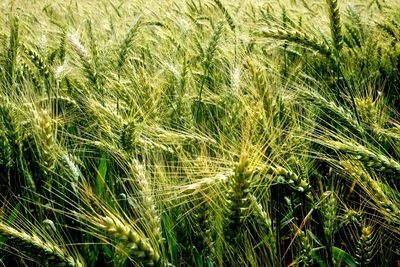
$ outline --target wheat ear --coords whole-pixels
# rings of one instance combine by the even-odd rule
[[[301,32],[293,30],[294,31],[271,30],[261,32],[264,37],[287,41],[304,47],[314,51],[318,52],[323,55],[328,57],[331,55],[331,51],[329,47],[324,44],[320,42],[315,38]]]
[[[326,0],[327,2],[329,14],[330,24],[331,35],[333,43],[334,48],[337,52],[341,50],[343,41],[341,26],[340,13],[339,14],[338,0]]]
[[[120,241],[118,245],[122,246],[129,251],[130,254],[142,260],[146,265],[151,266],[155,265],[160,259],[159,255],[152,247],[146,238],[142,237],[139,233],[116,217],[110,214],[110,215],[103,217],[97,218],[95,219],[96,225],[100,228],[104,230],[108,233],[113,237]]]
[[[44,262],[46,262],[51,265],[58,266],[80,267],[84,265],[79,260],[75,259],[71,256],[67,256],[65,252],[61,248],[54,244],[50,242],[45,242],[38,236],[34,234],[29,234],[24,231],[16,229],[5,224],[0,221],[0,233],[11,241],[12,241],[13,247],[16,251],[20,251],[36,260],[39,256]]]

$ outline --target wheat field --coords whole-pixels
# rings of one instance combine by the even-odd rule
[[[163,1],[125,0],[2,0],[0,6],[0,165],[0,266],[113,266],[205,266],[262,266],[283,267],[306,266],[335,267],[400,266],[400,2],[395,0],[279,0],[167,0]]]

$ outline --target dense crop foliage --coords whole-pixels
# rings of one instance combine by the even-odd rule
[[[11,266],[327,266],[395,266],[400,258],[400,4],[394,0],[353,1],[327,0],[300,1],[229,0],[135,1],[112,0],[52,1],[3,0],[0,4],[0,192],[0,265]]]

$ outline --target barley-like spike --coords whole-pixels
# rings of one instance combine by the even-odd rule
[[[211,203],[209,197],[207,195],[210,191],[206,189],[199,195],[203,195],[195,200],[193,204],[197,207],[193,216],[196,221],[197,225],[195,236],[199,241],[197,246],[196,244],[196,248],[202,251],[203,256],[208,256],[215,252],[214,247],[214,239],[215,241],[214,234],[213,223],[214,215]]]
[[[70,154],[66,152],[65,152],[61,154],[61,158],[60,162],[64,168],[65,176],[71,178],[70,182],[72,190],[76,193],[74,194],[79,194],[79,186],[83,179],[83,175],[77,163],[76,164],[77,159],[75,158]]]
[[[160,224],[161,226],[160,217],[156,209],[155,203],[153,199],[152,192],[148,179],[144,171],[144,166],[136,159],[134,159],[132,165],[133,170],[136,176],[136,179],[139,191],[142,197],[143,205],[146,212],[147,222],[149,223],[152,233],[159,244],[162,245],[163,243],[163,239]]]
[[[286,31],[278,30],[276,31],[270,30],[268,31],[264,31],[262,32],[262,36],[279,40],[283,40],[291,42],[304,47],[320,53],[321,54],[328,57],[331,55],[331,51],[329,47],[324,44],[320,42],[315,38],[307,35],[307,34],[297,31]]]
[[[84,62],[84,66],[87,70],[88,75],[89,79],[96,88],[97,88],[99,92],[103,94],[104,93],[103,84],[104,83],[103,78],[101,73],[102,69],[100,61],[98,46],[93,31],[92,24],[90,20],[88,20],[87,25],[89,41],[89,45],[91,54],[91,58],[90,62]]]
[[[368,266],[372,259],[373,255],[373,235],[374,235],[373,231],[373,227],[370,225],[371,226],[363,227],[361,230],[361,235],[357,243],[355,257],[357,265],[358,266],[363,267]]]
[[[229,190],[227,194],[226,226],[224,229],[224,234],[227,240],[231,241],[237,238],[245,216],[248,212],[250,206],[249,195],[250,191],[249,190],[250,184],[251,182],[252,172],[248,170],[248,163],[247,154],[243,154],[240,159],[240,160],[235,169],[235,175],[230,179],[229,183]]]
[[[87,21],[87,26],[89,41],[91,56],[93,63],[97,70],[99,67],[99,53],[97,44],[93,31],[91,19]]]
[[[25,46],[23,47],[24,51],[27,56],[31,61],[38,69],[40,74],[44,76],[43,77],[47,78],[48,77],[50,73],[50,69],[44,59],[35,51]]]
[[[90,58],[89,53],[85,46],[84,46],[77,35],[78,34],[68,34],[68,39],[75,51],[79,56],[81,60],[84,72],[86,77],[92,86],[97,89],[98,92],[103,93],[104,89],[102,88],[96,68],[96,67],[92,61],[91,56]]]
[[[208,69],[211,65],[213,59],[220,39],[223,32],[223,24],[220,22],[215,26],[214,31],[212,37],[208,45],[207,50],[205,53],[205,59],[204,63],[205,69]]]
[[[191,194],[200,192],[203,189],[207,187],[216,185],[220,183],[224,183],[228,181],[231,177],[235,175],[236,174],[232,171],[228,171],[228,172],[219,173],[211,177],[209,177],[203,178],[193,183],[182,187],[180,192],[183,194]]]
[[[62,32],[58,49],[58,56],[62,64],[65,60],[66,48],[66,47],[67,32],[64,28]]]
[[[24,178],[24,180],[26,188],[33,192],[36,192],[36,184],[29,169],[27,167],[26,161],[20,157],[18,161],[19,163],[19,167],[21,170],[22,175]]]
[[[120,47],[119,53],[118,56],[118,60],[117,65],[119,72],[121,71],[124,65],[127,58],[132,45],[132,42],[140,26],[140,18],[136,18],[136,19],[126,35]]]
[[[324,97],[320,94],[316,92],[310,91],[305,91],[300,93],[304,98],[312,103],[317,107],[324,111],[328,114],[333,114],[337,120],[342,121],[340,122],[346,123],[346,126],[352,129],[357,131],[362,134],[365,133],[365,129],[360,125],[355,117],[351,111],[351,110],[339,105],[333,101],[330,101]]]
[[[200,54],[199,55],[200,58],[204,58],[205,56],[205,52],[203,47],[198,36],[199,35],[194,35],[194,42],[198,51],[196,51]]]
[[[373,169],[379,172],[384,172],[389,174],[394,173],[400,174],[400,165],[397,161],[382,154],[378,154],[377,152],[373,152],[369,150],[365,147],[361,145],[356,145],[350,142],[342,141],[343,142],[333,141],[328,141],[327,144],[334,149],[335,149],[348,154],[353,155],[355,159],[359,160],[364,163],[367,168]]]
[[[96,71],[94,67],[91,63],[91,62],[83,58],[82,59],[82,63],[84,72],[86,76],[86,77],[93,87],[98,89],[98,91],[101,91],[99,87],[98,76]]]
[[[88,52],[86,48],[82,43],[79,37],[76,33],[74,34],[70,34],[72,33],[68,34],[68,39],[70,43],[75,51],[79,56],[81,59],[88,60],[89,56]]]
[[[22,60],[21,65],[23,74],[28,76],[28,78],[32,81],[33,85],[36,90],[36,91],[40,93],[42,90],[42,80],[41,82],[37,74],[30,66],[23,61]]]
[[[21,133],[21,125],[16,124],[15,115],[12,115],[13,109],[11,105],[7,103],[0,103],[0,114],[3,118],[3,122],[6,130],[5,133],[9,143],[11,145],[16,164],[18,164],[21,176],[25,179],[21,184],[29,189],[34,191],[36,190],[36,186],[30,171],[27,168],[26,161],[23,156],[23,137]]]
[[[269,166],[266,170],[268,174],[273,175],[278,182],[283,182],[291,186],[292,188],[301,193],[305,193],[305,194],[309,200],[313,201],[313,197],[310,191],[311,187],[307,180],[301,178],[296,174],[280,166]],[[262,169],[261,173],[264,172]]]
[[[337,223],[337,215],[336,217],[337,211],[337,203],[335,195],[331,192],[325,192],[325,194],[329,193],[329,195],[326,201],[323,205],[322,207],[324,220],[323,221],[324,231],[326,236],[327,236],[329,240],[333,235],[336,229],[335,230]]]
[[[180,76],[180,82],[179,80],[180,86],[179,90],[180,88],[179,94],[181,98],[184,94],[188,78],[188,70],[189,62],[186,57],[183,57],[181,67],[182,65],[182,70]]]
[[[136,142],[135,128],[135,124],[134,120],[129,120],[123,124],[121,131],[120,138],[120,139],[122,147],[126,152],[131,153],[134,151]]]
[[[43,171],[45,175],[45,185],[48,190],[51,191],[52,181],[53,177],[51,172],[55,169],[55,160],[53,151],[54,149],[54,142],[53,125],[53,121],[51,117],[46,110],[41,110],[35,113],[35,123],[41,136],[41,140],[43,140],[40,153],[40,160],[44,167]]]
[[[0,165],[2,165],[8,169],[12,168],[14,165],[14,154],[13,149],[9,141],[5,132],[4,131],[0,131],[0,146],[3,148],[0,155]]]
[[[234,33],[236,29],[236,25],[233,19],[233,18],[225,7],[220,0],[213,0],[218,7],[221,11],[225,17],[229,25],[230,28]]]
[[[85,266],[79,260],[67,255],[60,247],[53,243],[44,241],[38,236],[34,234],[29,234],[21,230],[18,230],[5,224],[2,222],[0,222],[0,234],[8,238],[11,242],[11,247],[17,251],[21,251],[34,259],[41,258],[44,262],[48,261],[55,265],[60,266],[78,267]]]
[[[340,163],[348,173],[354,177],[357,177],[368,186],[370,190],[372,190],[375,200],[377,205],[381,207],[383,211],[387,211],[394,214],[398,215],[400,214],[400,210],[388,197],[384,192],[380,184],[375,180],[366,172],[365,172],[353,164],[346,161],[341,161]]]
[[[330,25],[331,35],[333,43],[333,46],[336,52],[338,52],[341,50],[343,41],[343,37],[341,32],[342,25],[341,27],[340,12],[339,14],[338,0],[326,0],[327,2],[329,13]]]
[[[347,41],[347,45],[351,48],[353,48],[355,44],[357,47],[361,47],[362,45],[362,41],[360,36],[359,35],[359,34],[355,28],[348,24],[345,24],[346,29],[348,34],[345,37]]]
[[[199,102],[199,106],[201,103],[204,84],[209,77],[209,73],[212,66],[213,59],[215,54],[216,53],[218,44],[223,32],[223,24],[220,22],[218,22],[214,29],[213,35],[210,40],[206,51],[203,65],[204,71],[204,75],[202,76],[198,97]],[[198,112],[200,105],[199,107],[198,105],[197,110]]]
[[[147,262],[148,266],[152,266],[160,260],[159,254],[152,248],[147,239],[141,236],[132,228],[128,225],[126,225],[120,220],[116,216],[110,217],[109,216],[103,217],[96,220],[97,226],[107,232],[113,237],[119,240],[126,249],[128,249],[131,254],[138,258]]]
[[[377,28],[378,28],[383,31],[386,35],[388,35],[392,38],[396,40],[399,40],[400,36],[397,34],[395,29],[392,24],[393,23],[388,22],[386,23],[377,23]]]
[[[68,172],[72,177],[74,182],[77,183],[79,183],[81,177],[83,177],[82,173],[75,161],[74,158],[71,154],[65,153],[63,153],[61,159],[61,163],[63,163],[66,168]]]
[[[14,90],[15,88],[15,84],[17,69],[17,60],[19,44],[19,19],[16,17],[14,17],[12,23],[10,31],[9,43],[8,52],[7,50],[6,69],[5,78],[8,85],[8,90]]]
[[[253,211],[257,220],[260,225],[264,225],[267,229],[269,233],[273,233],[271,232],[272,228],[272,223],[271,219],[265,211],[261,204],[258,202],[256,197],[252,194],[250,194],[249,197],[250,202],[253,209]]]
[[[301,254],[299,258],[300,260],[303,264],[303,266],[313,266],[314,259],[313,256],[313,248],[312,239],[309,234],[308,231],[304,231],[300,230],[299,237],[300,244],[301,246],[301,250],[300,252]]]

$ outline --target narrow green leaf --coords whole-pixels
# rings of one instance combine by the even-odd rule
[[[317,254],[314,252],[313,251],[312,256],[314,260],[318,265],[320,267],[326,267],[326,265],[322,258]]]
[[[347,266],[352,267],[356,267],[357,265],[354,258],[349,254],[343,250],[337,247],[333,247],[332,250],[332,255],[336,262],[344,262]]]

